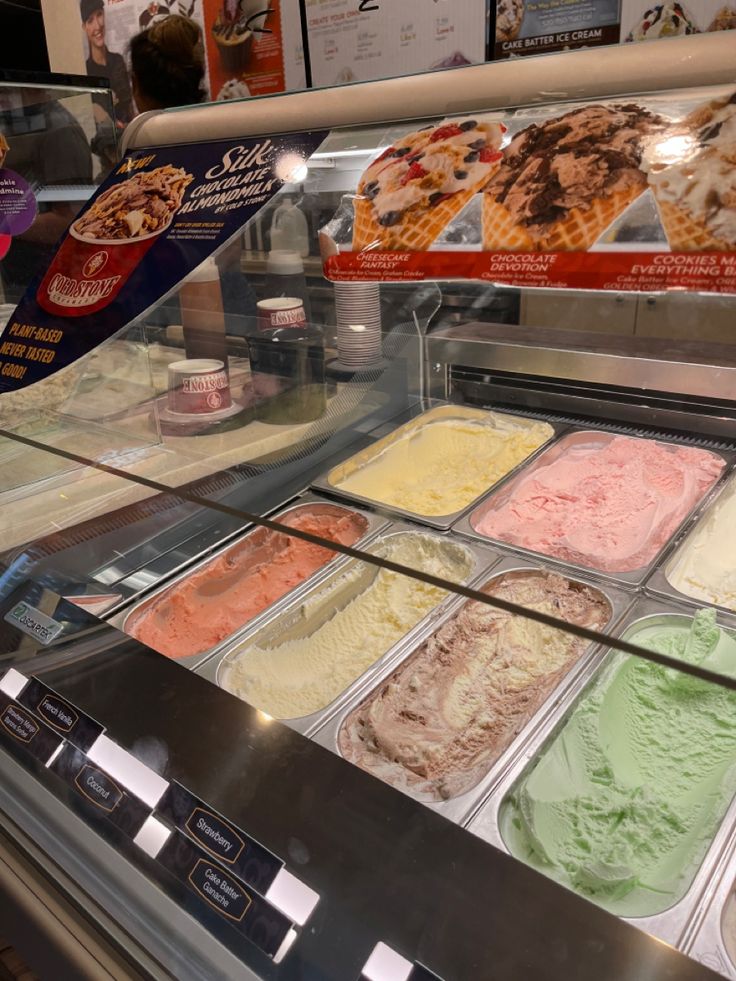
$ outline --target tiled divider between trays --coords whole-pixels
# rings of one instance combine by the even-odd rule
[[[480,802],[488,795],[537,729],[564,699],[581,675],[585,677],[598,662],[597,652],[601,649],[591,643],[529,721],[519,732],[475,787],[456,797],[437,802],[423,801],[426,805],[456,823],[464,824]],[[436,631],[456,614],[468,600],[463,597],[455,596],[436,617],[423,623],[421,629],[406,637],[383,662],[379,669],[369,676],[364,676],[360,685],[355,687],[338,713],[324,723],[313,736],[314,741],[341,757],[338,745],[339,732],[347,716],[374,691]],[[633,596],[612,586],[576,574],[564,576],[573,581],[586,585],[602,594],[609,604],[611,616],[602,630],[611,631],[624,615],[633,601]],[[504,557],[490,568],[476,587],[481,588],[487,583],[510,573],[544,571],[564,575],[561,570],[552,569],[541,562],[520,561],[511,557]]]
[[[440,531],[446,531],[464,515],[478,504],[488,492],[488,487],[464,507],[447,515],[429,516],[383,503],[340,488],[334,481],[342,480],[367,466],[392,445],[425,427],[443,421],[479,422],[491,425],[494,414],[507,417],[517,423],[520,431],[544,423],[551,427],[553,433],[540,446],[492,486],[498,488],[533,460],[562,434],[567,431],[567,427],[529,416],[513,415],[502,410],[487,409],[451,404],[442,404],[429,409],[380,438],[376,442],[354,454],[313,481],[312,486],[316,491],[364,506],[372,507],[398,517],[416,521]]]
[[[670,582],[668,576],[680,556],[689,546],[701,523],[708,519],[712,511],[716,510],[723,499],[736,490],[736,471],[729,469],[723,480],[718,483],[712,494],[708,496],[689,522],[672,541],[669,547],[646,582],[645,591],[651,595],[684,604],[692,605],[698,608],[705,606],[713,606],[719,611],[732,616],[736,611],[683,593]],[[736,565],[736,556],[733,564]]]
[[[257,643],[261,635],[287,629],[290,623],[299,620],[301,605],[313,595],[330,586],[359,564],[359,560],[345,557],[338,560],[328,573],[309,581],[307,588],[302,588],[271,607],[267,613],[225,644],[213,655],[196,667],[195,673],[215,683],[220,683],[223,662],[237,659],[242,649]],[[322,709],[303,717],[279,720],[294,730],[310,736],[329,719],[391,659],[402,644],[417,636],[426,624],[434,623],[453,599],[451,592],[406,634],[329,704]],[[463,585],[476,585],[499,560],[499,553],[488,546],[483,546],[406,523],[388,524],[369,544],[371,548],[397,535],[420,534],[467,551],[472,563],[471,570]]]
[[[452,525],[452,532],[469,539],[505,549],[527,559],[540,560],[572,573],[611,582],[628,588],[641,586],[655,570],[672,541],[678,537],[702,511],[722,485],[732,467],[736,454],[730,451],[707,450],[724,461],[724,467],[719,477],[702,499],[688,512],[670,537],[646,566],[631,572],[609,572],[569,562],[560,558],[527,549],[512,543],[489,537],[476,531],[474,524],[498,503],[504,503],[514,492],[520,481],[545,462],[544,458],[556,460],[568,445],[589,444],[603,446],[621,434],[594,430],[569,428],[499,483]],[[679,446],[692,445],[684,441],[652,435],[651,441]]]
[[[131,605],[109,617],[108,623],[124,632],[129,622],[156,603],[163,595],[194,575],[232,549],[237,549],[251,536],[269,531],[261,526],[250,526],[234,538],[229,537],[225,543],[208,552],[197,562],[185,566],[182,570]],[[355,543],[355,547],[364,547],[387,526],[388,520],[382,516],[358,507],[332,501],[311,493],[306,493],[289,504],[281,507],[271,516],[271,520],[277,521],[294,511],[302,508],[336,510],[353,513],[365,518],[367,525],[365,534]],[[178,663],[189,668],[194,668],[211,657],[247,629],[262,621],[278,603],[296,596],[304,590],[310,588],[322,577],[329,574],[343,557],[339,553],[300,584],[287,592],[284,597],[272,604],[215,646],[198,654],[175,659]]]
[[[486,799],[481,802],[467,824],[468,830],[510,855],[499,825],[499,813],[504,800],[544,753],[607,664],[610,657],[616,657],[616,651],[598,648],[595,656],[531,735],[500,779],[496,781]],[[687,892],[666,911],[652,916],[624,918],[633,925],[671,945],[681,948],[689,925],[699,910],[701,899],[733,838],[736,819],[736,795],[732,800]],[[650,617],[693,617],[693,608],[658,601],[649,597],[642,597],[634,603],[611,634],[613,638],[626,638]],[[736,617],[718,616],[719,624],[736,635]]]

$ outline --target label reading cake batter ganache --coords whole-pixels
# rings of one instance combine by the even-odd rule
[[[225,942],[231,928],[253,943],[267,955],[273,957],[279,950],[293,925],[291,921],[252,889],[248,888],[230,869],[215,861],[180,832],[174,831],[158,855],[157,862],[187,888],[177,898],[183,907],[209,930]]]

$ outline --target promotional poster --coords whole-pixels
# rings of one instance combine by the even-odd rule
[[[620,34],[619,23],[620,0],[496,0],[496,31],[494,57],[499,58],[544,53],[575,48],[618,43]]]
[[[402,281],[442,279],[477,279],[501,285],[625,291],[688,290],[721,293],[736,293],[736,91],[723,87],[650,96],[620,102],[607,100],[441,120],[417,129],[408,124],[406,133],[381,150],[359,177],[355,193],[344,197],[337,215],[320,233],[326,277],[336,281]]]
[[[33,282],[0,336],[0,392],[22,388],[70,364],[141,316],[242,228],[305,163],[325,137],[324,131],[277,137],[221,141],[198,145],[155,147],[132,153],[120,162],[73,223],[40,281]]]

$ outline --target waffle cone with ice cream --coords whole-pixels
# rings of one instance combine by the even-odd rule
[[[645,155],[644,164],[670,248],[674,251],[731,251],[736,249],[736,92],[729,97],[712,101],[698,108],[683,121],[663,134],[661,139],[651,145]]]
[[[461,119],[430,126],[403,136],[371,163],[360,179],[354,204],[353,251],[369,249],[423,251],[429,248],[441,233],[460,213],[497,170],[501,159],[500,146],[504,129],[501,123],[480,119]]]
[[[640,168],[642,152],[647,140],[663,126],[661,120],[638,105],[584,106],[540,124],[533,124],[518,133],[506,148],[500,169],[484,190],[482,215],[483,249],[491,251],[586,251],[646,188],[646,178]]]

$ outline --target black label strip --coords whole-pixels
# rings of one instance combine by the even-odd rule
[[[18,701],[33,712],[53,729],[61,734],[70,742],[86,753],[104,730],[103,726],[72,705],[47,686],[33,676],[22,692],[18,697]]]
[[[69,744],[52,764],[51,770],[75,791],[87,815],[107,820],[131,838],[135,837],[151,813],[151,808],[128,791],[104,771],[88,760],[84,753]]]
[[[29,755],[45,765],[63,742],[63,738],[38,719],[22,705],[0,691],[0,740],[12,751],[18,750],[23,754]]]
[[[158,855],[156,860],[188,888],[190,901],[182,905],[208,929],[212,930],[213,924],[225,922],[253,943],[266,954],[272,957],[278,952],[293,925],[290,920],[255,892],[248,890],[234,874],[197,847],[182,833],[174,831]]]
[[[268,889],[284,865],[283,861],[178,783],[172,781],[157,807],[157,814],[167,820],[189,837],[206,853],[216,859],[248,885],[262,893]]]

